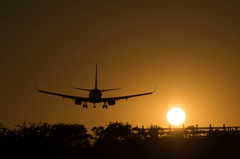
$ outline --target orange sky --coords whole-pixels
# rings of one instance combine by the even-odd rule
[[[0,61],[0,94],[1,98],[0,105],[0,122],[9,127],[25,122],[43,122],[56,123],[60,122],[85,124],[89,128],[107,124],[111,121],[118,121],[127,122],[135,126],[156,124],[163,127],[168,127],[168,123],[166,118],[167,112],[171,107],[178,106],[184,109],[187,116],[185,125],[208,126],[211,122],[212,126],[220,126],[224,123],[231,126],[240,125],[240,97],[240,62],[239,46],[240,38],[240,1],[234,1],[158,1],[66,1],[0,1],[0,50],[1,56]],[[72,86],[92,89],[94,85],[95,65],[97,61],[99,68],[99,81],[98,85],[100,89],[115,88],[122,87],[122,90],[111,92],[104,92],[104,96],[128,95],[138,93],[153,91],[156,82],[158,83],[157,90],[153,95],[119,101],[115,106],[102,110],[102,104],[98,104],[95,110],[91,103],[88,110],[76,105],[70,100],[39,93],[34,90],[34,80],[36,79],[39,88],[50,91],[88,97],[88,93],[68,88]]]

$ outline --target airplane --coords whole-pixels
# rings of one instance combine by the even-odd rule
[[[114,106],[118,100],[124,99],[128,100],[126,99],[139,96],[148,95],[154,93],[156,89],[156,85],[154,91],[145,93],[131,95],[114,97],[103,98],[102,96],[102,92],[109,91],[118,90],[121,88],[108,89],[104,89],[102,90],[98,89],[97,84],[97,63],[96,65],[95,84],[95,88],[91,89],[93,90],[88,89],[73,87],[70,88],[86,91],[90,92],[89,93],[89,97],[83,97],[68,95],[58,93],[50,92],[43,90],[37,89],[35,85],[35,89],[39,92],[53,95],[60,96],[60,97],[72,99],[76,105],[81,105],[83,102],[83,108],[87,108],[89,106],[85,103],[89,102],[94,104],[93,108],[96,108],[96,103],[100,103],[102,102],[104,103],[102,107],[103,109],[108,107],[107,104],[110,106]]]

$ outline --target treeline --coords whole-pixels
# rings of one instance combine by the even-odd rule
[[[12,130],[6,128],[0,125],[0,158],[30,158],[59,159],[64,158],[68,159],[87,158],[117,159],[128,158],[165,158],[163,159],[172,158],[230,158],[239,156],[240,144],[240,135],[209,135],[205,138],[189,138],[187,139],[180,136],[170,137],[158,137],[158,130],[156,127],[152,127],[148,130],[136,127],[133,127],[129,124],[124,124],[120,122],[115,122],[103,127],[93,127],[89,133],[84,125],[74,124],[57,124],[51,125],[47,123],[41,123],[35,124],[33,123],[18,125],[16,129]]]

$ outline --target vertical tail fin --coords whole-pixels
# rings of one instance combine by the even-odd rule
[[[96,64],[96,68],[95,81],[95,89],[97,89],[97,62]]]

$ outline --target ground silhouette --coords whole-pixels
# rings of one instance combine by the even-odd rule
[[[47,123],[23,123],[22,125],[18,125],[14,130],[7,129],[0,123],[0,158],[41,158],[58,159],[67,158],[71,159],[84,158],[103,158],[107,159],[138,158],[164,158],[162,159],[174,158],[237,158],[239,150],[240,137],[238,133],[234,134],[214,132],[209,132],[207,136],[203,138],[185,138],[180,135],[168,137],[169,136],[159,137],[158,130],[159,128],[153,126],[147,130],[143,128],[133,127],[129,123],[124,124],[121,122],[113,122],[106,126],[94,127],[88,132],[84,125],[74,124],[64,124],[60,123],[51,125]]]

